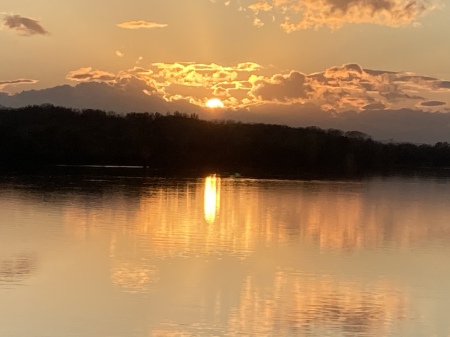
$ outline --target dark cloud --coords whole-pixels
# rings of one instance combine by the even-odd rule
[[[0,87],[4,85],[24,84],[32,84],[37,83],[37,80],[29,79],[16,79],[18,80],[4,81],[0,81]]]
[[[426,98],[416,95],[410,95],[402,92],[398,92],[392,91],[390,92],[384,92],[380,94],[382,96],[392,103],[395,103],[403,99],[414,100],[422,100]]]
[[[428,107],[443,106],[447,104],[448,103],[441,101],[424,101],[419,104],[422,106]]]
[[[440,81],[437,83],[437,87],[439,88],[446,89],[450,89],[450,81]]]
[[[252,93],[257,97],[265,101],[276,101],[283,102],[290,101],[293,99],[297,99],[306,98],[313,88],[306,82],[306,76],[301,73],[293,71],[288,75],[276,75],[269,79],[256,82],[256,87]]]
[[[17,31],[20,34],[25,36],[40,35],[47,35],[50,33],[36,20],[32,19],[20,16],[21,15],[6,15],[4,19],[4,26]]]

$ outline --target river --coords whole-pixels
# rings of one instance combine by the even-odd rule
[[[268,180],[222,178],[214,175],[197,179],[161,178],[103,175],[77,177],[45,176],[2,178],[0,187],[0,337],[51,337],[72,336],[101,337],[216,336],[450,336],[450,177],[379,177],[349,180]]]

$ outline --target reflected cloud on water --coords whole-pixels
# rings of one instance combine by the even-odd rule
[[[37,270],[37,264],[36,257],[31,254],[19,254],[4,258],[0,258],[0,287],[4,287],[10,285],[16,285],[20,284],[35,274]]]
[[[360,284],[352,282],[337,282],[334,278],[327,276],[292,274],[281,271],[276,273],[273,286],[269,288],[259,286],[258,281],[250,276],[245,280],[241,294],[241,305],[231,313],[229,325],[229,335],[249,335],[253,334],[286,336],[291,334],[305,336],[360,336],[385,336],[389,335],[392,323],[405,318],[408,309],[407,296],[398,290],[398,286],[381,283]]]

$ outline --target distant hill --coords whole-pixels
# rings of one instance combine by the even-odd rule
[[[134,83],[129,83],[123,87],[117,86],[112,86],[105,83],[87,82],[89,83],[80,83],[76,86],[62,85],[44,89],[36,90],[28,90],[12,95],[0,92],[0,105],[14,108],[18,108],[33,105],[51,104],[56,106],[60,106],[77,109],[96,109],[121,113],[132,111],[142,112],[150,110],[163,112],[189,109],[189,111],[198,110],[193,106],[183,101],[167,103],[162,97],[155,95],[144,94],[144,88],[140,82]]]

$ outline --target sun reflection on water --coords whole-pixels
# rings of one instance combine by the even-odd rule
[[[220,185],[221,181],[220,178],[215,175],[211,175],[205,178],[204,202],[204,206],[205,220],[212,225],[215,221],[218,214],[220,210]]]

